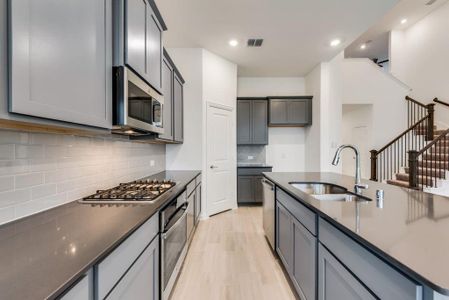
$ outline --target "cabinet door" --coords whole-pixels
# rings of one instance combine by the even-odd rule
[[[312,300],[316,299],[316,270],[317,266],[316,262],[317,256],[317,240],[303,225],[293,218],[294,244],[294,260],[292,277],[294,285],[297,291],[302,297],[303,299]]]
[[[283,206],[276,202],[276,251],[280,257],[283,264],[288,273],[292,275],[293,269],[293,245],[294,240],[293,227],[293,223],[292,218],[290,214]]]
[[[195,191],[195,223],[196,225],[199,221],[199,219],[201,211],[201,196],[202,192],[201,189],[201,185],[198,185]]]
[[[63,1],[43,0],[23,0],[21,1],[9,1],[9,30],[10,54],[9,58],[10,98],[9,112],[105,128],[112,128],[112,12],[111,1],[97,0],[75,0]]]
[[[290,124],[308,124],[309,122],[309,100],[290,100],[288,103],[287,108],[288,106],[287,115],[288,113],[287,122]]]
[[[238,176],[237,183],[237,191],[238,203],[250,203],[254,202],[254,195],[253,180],[253,176]]]
[[[146,28],[147,16],[150,10],[148,3],[144,0],[126,0],[126,24],[125,28],[126,34],[126,41],[125,50],[126,62],[132,69],[143,77],[148,80],[147,59],[147,30]]]
[[[287,100],[271,99],[269,103],[270,106],[269,117],[270,122],[269,123],[274,125],[281,124],[287,124],[288,122],[287,104]]]
[[[247,100],[238,100],[237,103],[237,144],[242,145],[247,145],[252,143],[251,135],[251,101]]]
[[[318,287],[319,285],[318,299],[321,300],[342,299],[349,300],[361,300],[376,299],[369,290],[362,285],[342,264],[335,259],[333,255],[329,252],[321,245],[319,245],[319,272]]]
[[[161,91],[162,61],[163,52],[162,43],[162,30],[153,11],[150,6],[148,6],[147,23],[146,41],[147,45],[147,61],[148,79],[150,84],[157,90]]]
[[[175,74],[173,84],[174,82],[174,92],[173,90],[174,96],[173,94],[174,100],[174,118],[173,116],[174,122],[174,140],[178,142],[183,142],[183,129],[184,131],[183,122],[184,118],[183,117],[183,85],[180,79]]]
[[[263,201],[263,186],[262,179],[263,181],[263,176],[254,176],[253,179],[254,198],[254,202],[258,203],[262,203]]]
[[[252,144],[264,145],[268,144],[268,124],[267,126],[268,118],[268,106],[266,100],[252,100],[252,112],[251,116],[252,128]]]
[[[64,300],[89,300],[93,299],[93,279],[92,272],[90,271],[78,282],[67,291],[59,298],[57,299]]]
[[[164,107],[163,105],[163,118],[164,134],[160,135],[160,138],[169,140],[173,140],[173,70],[169,62],[164,59],[162,67],[163,81]]]
[[[146,299],[159,300],[159,237],[157,236],[144,251],[125,274],[107,297],[108,300],[125,300]]]

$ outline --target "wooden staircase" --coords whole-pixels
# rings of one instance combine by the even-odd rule
[[[409,97],[405,97],[408,102],[408,120],[409,128],[384,147],[379,150],[371,150],[371,180],[382,181],[398,186],[416,189],[431,188],[436,187],[439,180],[446,179],[446,174],[449,169],[449,129],[437,129],[434,123],[434,103],[425,105]],[[434,102],[448,106],[449,104],[434,98]]]

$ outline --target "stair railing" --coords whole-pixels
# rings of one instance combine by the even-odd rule
[[[393,179],[394,175],[400,172],[401,168],[410,166],[406,155],[411,151],[417,151],[421,149],[426,145],[426,141],[432,140],[434,136],[434,108],[435,104],[431,103],[426,105],[406,95],[407,104],[408,124],[408,128],[386,145],[379,150],[371,150],[371,170],[370,179],[376,181],[383,181]]]
[[[408,152],[409,168],[409,184],[410,188],[418,189],[422,189],[426,187],[437,187],[438,178],[444,178],[447,169],[449,171],[449,129],[447,129],[432,141],[420,150],[412,150]]]

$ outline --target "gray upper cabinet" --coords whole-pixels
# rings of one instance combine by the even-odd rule
[[[173,102],[174,116],[173,114],[174,122],[174,141],[179,143],[183,142],[184,134],[184,130],[183,121],[184,121],[183,114],[183,83],[180,77],[175,73],[174,78],[174,85],[173,94],[174,98]]]
[[[157,8],[152,0],[126,0],[125,3],[126,7],[124,10],[125,15],[124,22],[124,62],[150,84],[153,88],[162,93],[162,73],[163,47],[162,34],[166,27],[158,12]],[[118,9],[120,9],[120,4],[117,4]],[[119,43],[118,47],[122,46]]]
[[[251,120],[251,100],[238,100],[237,103],[237,144],[241,145],[252,144],[251,127],[252,127]]]
[[[237,102],[237,145],[264,145],[268,144],[268,125],[267,127],[268,113],[267,100],[259,99],[239,99]]]
[[[268,128],[267,124],[268,114],[268,108],[266,100],[254,100],[252,103],[252,117],[251,115],[252,123],[252,144],[264,145],[268,143]]]
[[[349,300],[363,300],[376,299],[367,288],[360,283],[357,278],[352,275],[335,257],[321,245],[319,247],[319,286],[318,299],[321,300],[342,299]]]
[[[25,0],[21,1],[9,1],[9,71],[9,111],[14,113],[110,129],[112,125],[112,8],[111,1],[95,0],[61,1],[40,0]]]
[[[126,62],[132,69],[148,80],[147,65],[147,50],[146,52],[147,45],[146,24],[147,20],[148,4],[145,0],[127,0],[126,18]]]
[[[312,124],[312,97],[301,97],[295,98],[291,97],[281,98],[273,98],[269,97],[269,126],[306,126]]]
[[[164,57],[162,68],[163,82],[164,103],[163,112],[163,120],[164,134],[159,136],[159,138],[169,140],[173,140],[173,68],[168,60]]]
[[[148,79],[150,84],[155,88],[161,92],[162,86],[162,70],[163,48],[162,34],[163,30],[159,24],[153,10],[150,10],[147,19],[147,61]]]

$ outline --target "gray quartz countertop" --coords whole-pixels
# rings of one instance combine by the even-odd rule
[[[151,204],[117,205],[94,206],[72,202],[20,220],[4,225],[0,227],[0,298],[9,300],[16,299],[36,299],[53,298],[73,283],[90,268],[108,254],[142,224],[161,209],[166,204],[180,194],[188,183],[198,175],[201,171],[166,171],[147,177],[153,179],[173,179],[177,184],[170,191],[164,194],[155,202]]]
[[[347,176],[331,173],[263,173],[266,177],[298,200],[356,240],[396,268],[418,281],[445,295],[449,295],[449,198],[371,181],[363,181],[370,185],[367,190],[363,191],[363,195],[373,200],[371,201],[359,202],[319,201],[290,185],[291,182],[319,182],[336,184],[352,191],[354,184],[354,177]],[[376,203],[376,189],[384,189],[384,199],[383,208],[379,208]]]

